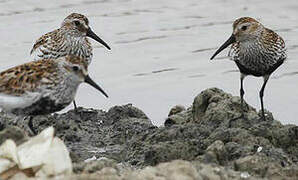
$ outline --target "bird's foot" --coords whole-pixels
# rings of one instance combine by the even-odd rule
[[[80,112],[78,110],[75,106],[74,111],[74,113],[77,114]]]
[[[273,121],[274,119],[274,118],[271,112],[270,112],[266,110],[262,111],[261,109],[258,113],[259,118],[260,116],[259,121]]]
[[[232,127],[232,123],[238,119],[244,119],[245,118],[244,113],[240,113],[242,114],[239,116],[229,120],[228,123],[228,127],[231,128]]]
[[[266,115],[262,115],[261,119],[262,121],[266,121]]]
[[[75,101],[73,101],[74,110],[75,114],[78,114],[78,108]]]
[[[32,135],[37,135],[37,133],[35,129],[34,130],[33,121],[33,117],[29,117],[28,125],[29,129],[30,130]]]
[[[82,119],[82,118],[84,115],[84,109],[80,107],[75,109],[74,108],[73,114],[74,116],[80,119]]]

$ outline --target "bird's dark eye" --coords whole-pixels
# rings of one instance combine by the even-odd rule
[[[72,68],[74,72],[75,70],[75,72],[79,70],[79,67],[78,66],[73,66]]]
[[[242,30],[244,31],[247,30],[247,26],[242,26],[241,29]]]
[[[80,25],[80,22],[76,20],[75,22],[74,20],[75,25],[78,26]]]

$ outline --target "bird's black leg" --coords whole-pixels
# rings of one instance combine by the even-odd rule
[[[241,73],[240,80],[240,91],[241,105],[241,116],[245,115],[244,114],[243,99],[245,93],[243,87],[243,81],[246,75],[245,75]]]
[[[77,106],[75,100],[73,101],[74,109],[75,113],[77,113]]]
[[[29,120],[28,122],[28,126],[31,131],[33,134],[34,135],[38,134],[37,133],[34,128],[33,125],[33,121],[32,123],[33,117],[32,116],[28,116]]]
[[[240,118],[243,118],[244,117],[244,113],[243,100],[244,102],[243,98],[245,93],[243,87],[243,83],[244,79],[246,76],[246,75],[241,73],[240,78],[240,90],[241,106],[241,115],[238,117],[234,118],[230,120],[229,121],[229,127],[231,127],[231,123],[236,120]]]
[[[267,82],[269,78],[269,75],[267,75],[263,77],[264,79],[264,81],[261,89],[259,93],[261,103],[261,107],[263,120],[265,120],[264,106],[263,103],[264,90],[266,86]]]
[[[74,111],[76,115],[79,115],[82,119],[82,113],[84,112],[80,111],[80,113],[77,108],[77,106],[75,100],[73,102],[74,107]]]

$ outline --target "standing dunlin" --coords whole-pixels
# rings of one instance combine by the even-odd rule
[[[243,85],[243,81],[246,76],[249,75],[260,77],[262,76],[264,80],[263,84],[259,93],[261,103],[262,117],[265,121],[265,117],[263,101],[264,90],[268,80],[271,74],[285,61],[286,57],[286,49],[284,41],[278,34],[271,30],[265,27],[260,23],[254,19],[249,17],[243,17],[234,21],[233,26],[233,32],[231,36],[214,54],[211,58],[211,60],[219,53],[231,44],[232,44],[229,54],[231,58],[236,64],[240,71],[240,89],[241,105],[243,110],[243,98],[244,94]]]
[[[91,79],[87,73],[87,65],[85,60],[79,57],[71,56],[67,56],[56,59],[48,60],[41,60],[35,61],[14,67],[0,73],[0,107],[5,111],[20,116],[40,115],[47,114],[62,110],[74,100],[78,87],[82,82],[86,82],[101,92],[107,97],[107,94]]]
[[[84,15],[76,13],[72,13],[64,19],[60,28],[46,34],[40,37],[35,43],[30,53],[34,58],[35,60],[44,59],[53,59],[61,57],[68,55],[73,55],[81,57],[87,61],[88,66],[91,62],[93,56],[91,43],[89,42],[87,36],[95,40],[103,45],[110,50],[110,47],[101,39],[93,32],[89,26],[89,20]],[[74,101],[75,110],[76,109],[76,105]]]

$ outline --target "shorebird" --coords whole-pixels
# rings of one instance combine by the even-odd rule
[[[259,77],[263,77],[263,84],[259,93],[261,104],[262,118],[265,120],[264,106],[263,101],[263,97],[265,88],[271,74],[284,62],[287,57],[286,53],[286,49],[284,41],[278,34],[271,30],[265,27],[258,21],[250,17],[243,17],[234,21],[233,26],[233,32],[229,39],[217,50],[211,58],[211,60],[218,54],[227,47],[232,44],[231,48],[228,54],[231,58],[236,64],[240,72],[240,94],[241,100],[242,114],[243,116],[243,98],[244,94],[243,83],[244,78],[248,75]]]
[[[106,43],[93,32],[89,26],[89,21],[87,17],[81,14],[76,13],[72,13],[65,18],[62,23],[60,28],[45,34],[38,39],[35,43],[30,53],[34,58],[35,60],[44,59],[53,59],[61,57],[68,55],[73,55],[81,57],[87,61],[88,66],[91,62],[93,56],[91,43],[89,41],[87,37],[89,37],[104,45],[107,49],[111,49]],[[76,104],[74,100],[74,106],[76,110]]]
[[[0,108],[6,112],[23,117],[35,115],[43,115],[52,113],[61,110],[70,104],[74,99],[79,85],[83,82],[87,83],[97,89],[107,97],[109,96],[89,77],[87,70],[87,65],[85,60],[79,57],[71,56],[66,56],[60,58],[48,60],[44,59],[27,63],[11,68],[0,73]]]

